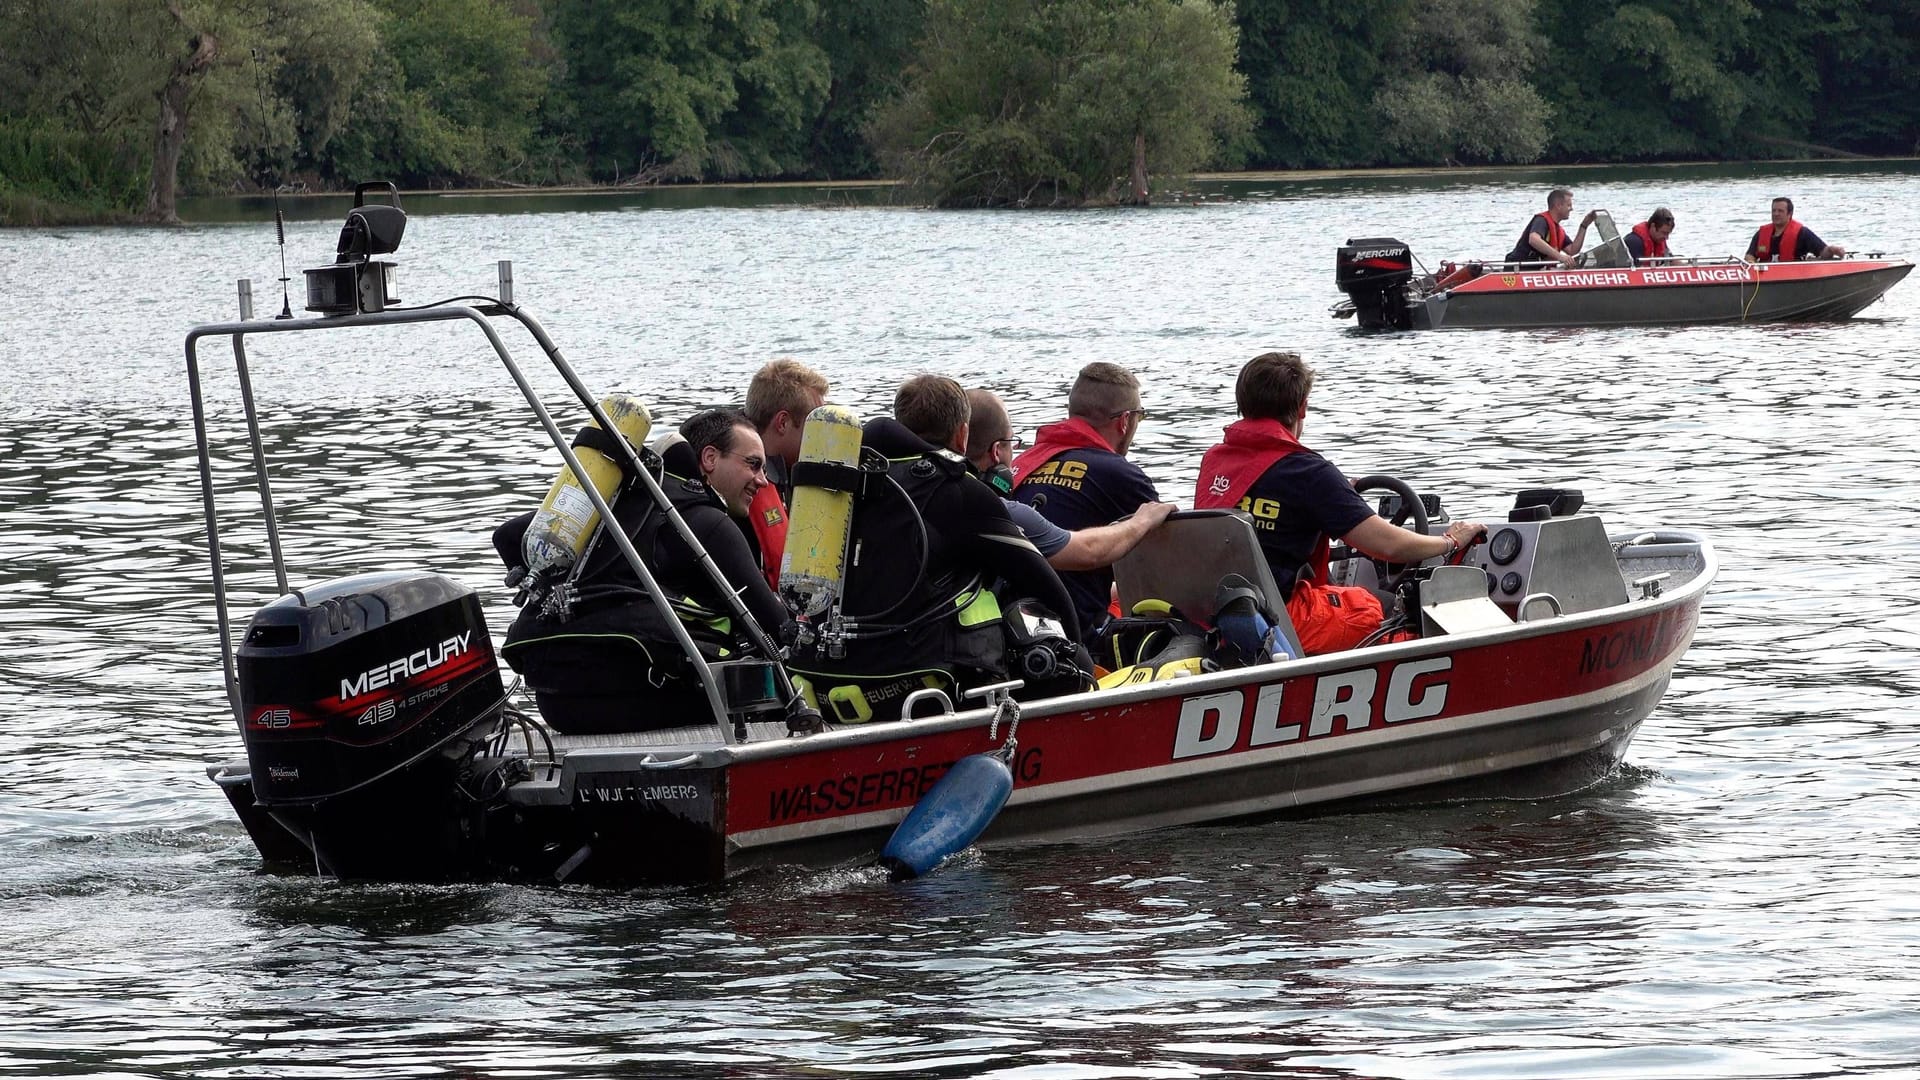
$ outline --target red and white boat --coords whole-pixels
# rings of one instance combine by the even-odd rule
[[[1391,569],[1354,556],[1335,561],[1336,580],[1388,590],[1402,578],[1409,639],[1332,655],[1267,663],[1016,704],[1000,689],[970,708],[921,690],[918,719],[850,726],[797,725],[781,709],[787,680],[777,658],[709,664],[692,651],[712,707],[645,733],[562,737],[513,699],[498,669],[484,605],[473,591],[429,570],[397,570],[296,585],[281,557],[244,341],[250,334],[353,331],[455,319],[478,323],[571,468],[580,464],[489,321],[506,317],[524,325],[604,430],[614,430],[538,323],[513,303],[505,275],[500,303],[391,311],[360,305],[329,317],[201,325],[187,339],[214,589],[229,698],[248,756],[209,768],[270,867],[332,876],[421,880],[492,878],[610,883],[719,880],[755,865],[864,861],[955,763],[984,751],[1007,749],[1014,779],[1011,796],[979,841],[986,846],[1101,835],[1385,799],[1414,801],[1468,794],[1528,797],[1573,791],[1612,770],[1661,698],[1695,631],[1717,558],[1703,535],[1674,529],[1611,535],[1572,491],[1529,492],[1457,565]],[[212,480],[212,441],[201,403],[199,342],[231,339],[281,599],[259,610],[235,644]],[[1276,591],[1245,517],[1213,511],[1177,515],[1115,569],[1124,602],[1151,596],[1187,611],[1205,611],[1223,573],[1240,571],[1272,602]],[[1417,528],[1438,528],[1442,508],[1401,488]],[[384,273],[350,268],[338,281],[351,306],[356,276]]]
[[[1610,220],[1601,215],[1601,245],[1579,257],[1573,269],[1553,263],[1446,262],[1434,274],[1416,273],[1409,247],[1396,239],[1351,239],[1336,255],[1336,283],[1349,297],[1332,310],[1336,317],[1353,317],[1366,329],[1532,328],[1846,320],[1861,312],[1912,271],[1911,261],[1873,257],[1753,264],[1740,259],[1667,258],[1637,261],[1630,256]]]

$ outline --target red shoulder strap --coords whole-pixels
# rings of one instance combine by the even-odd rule
[[[762,570],[772,588],[777,588],[788,528],[788,515],[778,490],[772,483],[760,485],[749,507],[749,521],[759,546]]]

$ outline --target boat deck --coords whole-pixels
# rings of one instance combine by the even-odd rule
[[[587,735],[564,735],[554,732],[552,739],[556,753],[562,754],[575,750],[612,749],[644,749],[648,747],[671,747],[678,750],[716,749],[727,744],[713,723],[706,723],[645,731]],[[789,735],[785,721],[747,723],[748,741],[756,743],[785,738]]]

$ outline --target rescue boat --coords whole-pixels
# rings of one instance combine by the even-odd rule
[[[521,324],[603,434],[621,430],[533,317],[515,302],[507,263],[493,301],[395,309],[390,266],[370,259],[398,244],[398,218],[371,212],[342,234],[340,263],[309,275],[309,318],[252,319],[243,282],[241,320],[194,327],[186,339],[210,571],[227,698],[246,756],[208,767],[269,869],[350,879],[567,881],[606,884],[717,881],[758,865],[870,863],[892,832],[958,763],[994,752],[1012,774],[977,842],[985,848],[1393,801],[1414,802],[1462,796],[1538,797],[1573,791],[1613,771],[1660,700],[1693,637],[1718,561],[1706,536],[1677,528],[1610,532],[1571,489],[1521,492],[1488,537],[1448,563],[1397,568],[1336,551],[1335,582],[1374,588],[1405,613],[1402,640],[1332,655],[1301,657],[1248,518],[1232,510],[1178,513],[1114,569],[1123,604],[1204,615],[1224,576],[1239,574],[1274,616],[1273,653],[1243,667],[1147,663],[1138,682],[1026,701],[1017,682],[982,687],[956,700],[938,689],[915,692],[902,720],[840,725],[798,706],[780,645],[742,628],[743,657],[717,662],[686,646],[708,701],[643,733],[560,735],[502,676],[491,630],[510,593],[487,597],[433,570],[392,568],[324,581],[301,581],[282,555],[269,486],[269,462],[244,344],[259,334],[402,333],[407,326],[453,321],[475,324],[574,476],[590,475],[493,324]],[[202,402],[202,343],[230,341],[244,407],[245,433],[224,432],[222,456],[252,470],[260,521],[217,508],[214,438]],[[221,536],[264,522],[271,564],[247,570],[281,594],[241,624],[231,606]],[[592,442],[636,474],[622,498],[650,498],[672,515],[647,454],[621,438]],[[1381,477],[1395,493],[1382,505],[1424,531],[1444,528],[1443,501]],[[577,496],[612,522],[608,493],[586,484]],[[619,545],[644,583],[652,580],[631,545]]]
[[[1740,258],[1668,258],[1634,260],[1608,215],[1596,215],[1601,243],[1580,255],[1571,269],[1554,262],[1514,263],[1496,260],[1445,262],[1433,273],[1417,273],[1410,246],[1394,238],[1352,239],[1336,253],[1336,285],[1348,296],[1331,310],[1336,318],[1354,317],[1362,329],[1538,328],[1839,321],[1858,315],[1911,272],[1912,262],[1873,254],[1842,259],[1751,264]]]

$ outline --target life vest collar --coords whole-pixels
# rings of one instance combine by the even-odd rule
[[[1194,504],[1196,509],[1235,508],[1253,485],[1273,464],[1295,453],[1310,452],[1286,425],[1275,419],[1241,419],[1226,428],[1223,440],[1204,454],[1197,483]],[[1327,583],[1330,548],[1329,538],[1323,534],[1317,538],[1308,557],[1316,582]]]
[[[1117,453],[1109,442],[1084,417],[1070,417],[1063,421],[1043,426],[1037,430],[1035,443],[1020,455],[1014,464],[1014,483],[1016,487],[1033,472],[1065,452],[1077,449],[1092,449],[1111,454]]]
[[[1243,418],[1225,428],[1223,440],[1204,455],[1195,493],[1195,508],[1233,507],[1267,468],[1288,455],[1307,449],[1284,423],[1273,418]]]

